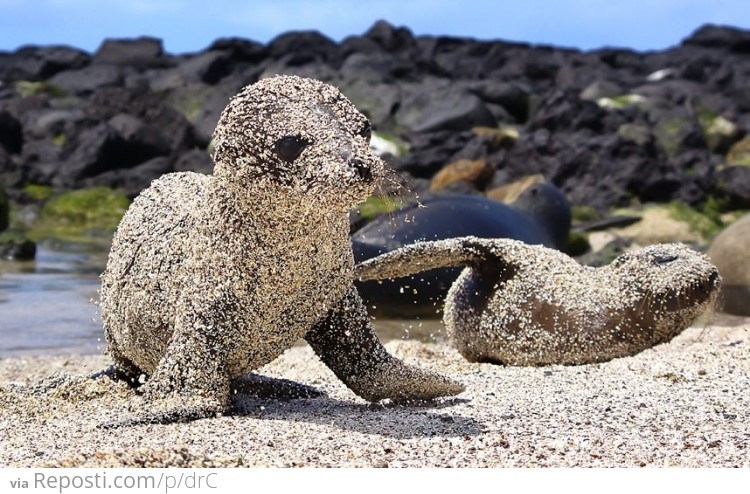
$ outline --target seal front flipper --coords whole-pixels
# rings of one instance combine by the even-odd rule
[[[190,421],[220,415],[230,409],[230,379],[224,364],[226,360],[226,345],[217,344],[226,332],[221,329],[227,324],[218,317],[210,317],[212,305],[207,302],[204,307],[180,318],[165,353],[153,373],[141,388],[143,399],[133,403],[131,416],[105,427],[129,426],[150,423],[164,424]]]
[[[396,401],[419,400],[428,400],[443,396],[450,396],[458,394],[464,390],[464,386],[438,374],[408,365],[388,353],[374,333],[365,307],[355,288],[351,287],[348,293],[336,308],[332,309],[325,319],[308,332],[305,338],[324,363],[353,391],[362,398],[372,402],[388,399]]]

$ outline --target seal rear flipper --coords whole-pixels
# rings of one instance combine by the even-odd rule
[[[372,402],[388,399],[396,401],[419,400],[428,400],[443,396],[450,396],[458,394],[464,390],[464,386],[438,374],[408,365],[389,354],[375,335],[365,308],[355,288],[351,287],[349,292],[335,309],[331,310],[326,318],[309,331],[305,338],[324,363],[353,391],[362,398]]]
[[[508,242],[517,242],[509,239],[483,239],[471,236],[425,242],[418,242],[381,255],[358,264],[355,268],[355,276],[361,281],[403,277],[438,268],[462,266],[480,267],[489,260],[496,263],[502,262],[502,249],[504,244]]]

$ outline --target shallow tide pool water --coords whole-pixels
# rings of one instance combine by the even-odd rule
[[[0,260],[0,358],[27,355],[99,354],[104,351],[105,345],[102,326],[97,307],[94,302],[98,299],[99,277],[106,263],[107,249],[100,246],[91,246],[76,244],[39,244],[35,261],[23,262]],[[427,341],[444,338],[444,329],[440,320],[375,320],[374,324],[379,336],[385,341],[393,339],[416,339]]]
[[[101,353],[104,347],[103,336],[94,301],[98,298],[99,275],[106,260],[106,252],[96,248],[73,244],[51,246],[42,244],[38,247],[36,260],[23,262],[0,260],[0,357],[52,354],[82,354]]]

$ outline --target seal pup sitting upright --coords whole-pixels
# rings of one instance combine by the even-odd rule
[[[152,407],[155,422],[205,417],[227,410],[230,405],[230,382],[275,359],[303,336],[321,359],[352,391],[369,401],[427,399],[460,393],[464,387],[446,378],[408,365],[389,355],[374,334],[365,309],[353,285],[353,256],[348,231],[348,211],[367,197],[384,175],[384,163],[369,151],[370,123],[336,88],[314,80],[291,76],[267,78],[242,89],[224,109],[215,131],[215,167],[213,177],[190,172],[168,174],[156,180],[134,200],[117,229],[102,280],[100,307],[108,349],[119,372],[133,378],[146,374],[145,398],[161,405]]]
[[[363,262],[354,269],[359,279],[387,279],[445,266],[466,266],[448,292],[443,319],[453,346],[469,361],[525,366],[592,363],[635,354],[645,349],[671,340],[716,302],[721,280],[718,271],[708,258],[680,244],[653,245],[635,252],[623,254],[608,265],[597,268],[581,265],[572,258],[556,250],[509,239],[487,239],[464,237],[439,241],[416,243]]]

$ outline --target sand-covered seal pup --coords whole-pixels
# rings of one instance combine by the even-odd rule
[[[390,278],[442,266],[467,266],[448,292],[443,319],[453,344],[468,361],[501,363],[511,365],[580,364],[606,361],[618,357],[631,355],[671,339],[687,327],[716,301],[721,281],[717,269],[702,255],[680,244],[652,245],[636,252],[623,254],[608,265],[597,268],[580,265],[572,258],[556,250],[508,239],[484,239],[466,237],[439,241],[413,244],[362,263],[354,269],[360,279]]]
[[[419,241],[429,241],[468,236],[484,238],[509,238],[560,249],[564,248],[571,226],[571,211],[564,193],[553,184],[544,182],[531,185],[510,205],[483,196],[459,194],[430,195],[395,212],[378,217],[352,235],[355,261],[359,262]],[[454,268],[439,268],[396,280],[356,282],[356,285],[371,314],[380,317],[436,317],[450,287],[462,270]]]
[[[212,177],[191,172],[168,174],[155,181],[133,201],[116,231],[102,281],[100,307],[109,352],[121,373],[149,376],[145,388],[146,398],[161,403],[161,419],[207,416],[228,408],[231,381],[273,360],[303,336],[325,364],[353,391],[369,401],[427,399],[460,393],[462,386],[439,375],[412,367],[389,355],[374,335],[364,306],[353,285],[353,258],[348,229],[348,211],[371,193],[385,172],[383,162],[369,151],[370,126],[366,118],[335,88],[318,81],[291,76],[264,79],[241,90],[225,107],[215,131],[215,167]]]

